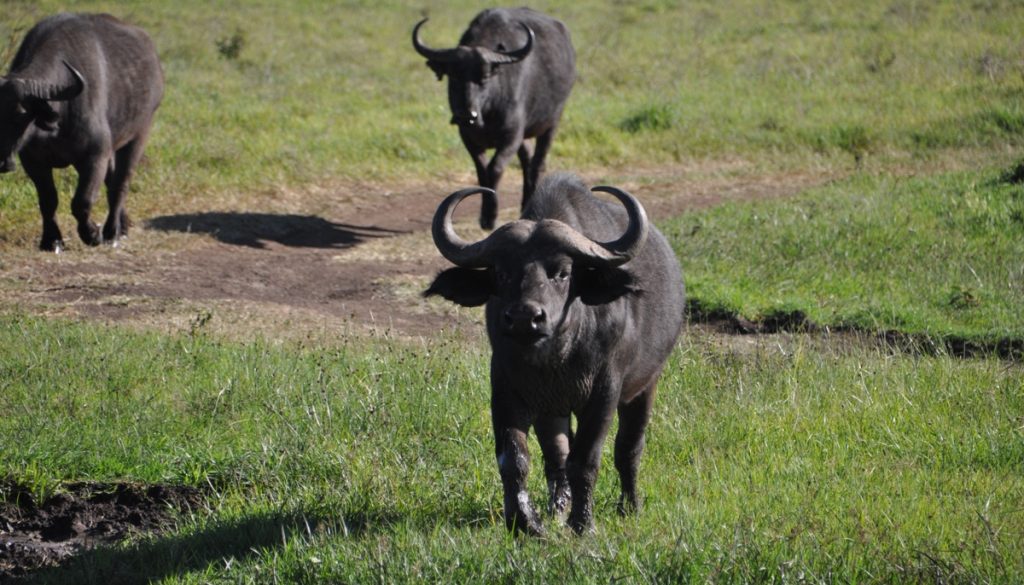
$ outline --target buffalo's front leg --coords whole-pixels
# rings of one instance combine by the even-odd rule
[[[521,209],[524,208],[529,198],[536,188],[535,179],[531,172],[533,156],[532,150],[528,142],[524,139],[519,147],[518,154],[520,165],[523,171],[523,198],[521,204]]]
[[[530,423],[524,409],[513,400],[509,400],[496,391],[492,397],[492,420],[494,427],[496,456],[503,487],[504,501],[504,516],[507,528],[511,531],[537,536],[544,534],[541,520],[530,500],[527,490],[527,478],[529,470],[529,454],[526,441],[527,433]]]
[[[593,491],[600,465],[601,452],[603,444],[614,416],[616,399],[603,389],[595,387],[592,391],[590,400],[583,411],[578,413],[579,425],[573,441],[567,463],[567,473],[572,496],[571,510],[568,519],[568,526],[579,535],[591,529],[593,520]]]
[[[78,223],[78,233],[82,241],[87,245],[94,246],[102,243],[102,234],[99,226],[91,221],[91,211],[98,195],[99,189],[108,169],[109,157],[103,157],[75,167],[79,174],[79,180],[71,206],[73,215]]]
[[[42,219],[42,234],[39,246],[42,251],[62,252],[63,244],[62,235],[56,220],[56,212],[58,205],[58,195],[55,185],[51,168],[23,158],[22,163],[27,174],[34,184],[38,194],[38,201]]]
[[[486,170],[488,186],[496,191],[506,168],[518,151],[523,139],[523,133],[521,128],[504,136],[494,155],[488,165]],[[498,212],[496,198],[493,202],[493,208],[485,196],[481,214],[481,225],[487,224],[493,228]]]
[[[568,508],[572,499],[566,469],[566,464],[572,440],[569,416],[564,417],[540,417],[535,421],[534,426],[543,454],[545,465],[545,475],[547,480],[549,496],[548,513],[553,514],[561,514]]]
[[[460,127],[460,136],[473,161],[479,186],[491,189],[496,189],[496,183],[493,183],[488,170],[486,154],[486,149],[475,142],[473,138],[466,129]],[[483,192],[482,196],[480,217],[479,221],[482,228],[486,230],[492,230],[496,220],[498,207],[496,195]]]
[[[528,167],[524,167],[524,193],[522,205],[524,208],[532,196],[534,191],[545,168],[545,162],[547,154],[550,149],[554,136],[556,128],[554,126],[537,137],[534,152]]]

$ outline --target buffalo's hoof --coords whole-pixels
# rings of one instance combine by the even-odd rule
[[[591,513],[587,512],[581,513],[577,510],[573,510],[570,514],[567,523],[574,533],[578,535],[591,534],[595,532]]]
[[[39,248],[42,251],[47,252],[51,252],[55,254],[59,254],[63,251],[64,245],[63,240],[58,238],[53,240],[45,240],[41,241]]]
[[[544,537],[546,534],[538,516],[531,511],[528,515],[517,513],[513,519],[509,523],[509,529],[518,535],[524,535],[532,537]]]
[[[572,500],[569,486],[566,481],[552,481],[548,483],[549,496],[548,509],[548,514],[554,516],[559,516],[565,513],[569,509]]]
[[[495,217],[487,217],[481,216],[479,222],[481,228],[485,230],[489,231],[493,230],[495,225],[496,219]]]
[[[515,503],[507,502],[505,516],[507,528],[517,534],[524,534],[529,536],[538,537],[544,536],[545,532],[540,518],[525,492],[520,492]]]
[[[84,224],[79,224],[78,231],[80,238],[86,245],[93,246],[97,246],[103,242],[102,234],[99,226],[91,222]]]
[[[106,226],[105,226],[102,233],[102,237],[104,241],[108,242],[115,243],[120,235],[119,230]]]
[[[634,494],[626,495],[628,494],[622,493],[617,505],[617,511],[619,515],[624,517],[638,514],[641,508],[641,505],[638,497]]]

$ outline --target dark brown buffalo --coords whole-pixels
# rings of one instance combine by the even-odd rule
[[[611,187],[594,187],[618,197],[625,209],[592,196],[578,178],[566,174],[544,178],[519,220],[502,226],[481,242],[468,243],[453,232],[452,215],[456,205],[467,196],[485,191],[479,187],[452,193],[439,207],[433,221],[433,240],[443,256],[458,266],[440,273],[424,295],[438,295],[464,306],[486,305],[486,323],[491,346],[491,409],[497,459],[504,490],[504,511],[507,527],[534,535],[542,532],[541,521],[525,491],[529,460],[526,436],[533,425],[543,452],[551,509],[560,512],[572,501],[567,523],[579,534],[592,525],[593,490],[598,471],[602,445],[617,410],[620,424],[615,440],[615,464],[621,480],[620,513],[637,510],[637,472],[658,379],[681,330],[684,316],[684,288],[677,260],[663,236],[650,225],[642,206],[629,194]],[[578,425],[573,435],[569,415],[575,415]]]
[[[60,252],[64,242],[55,218],[58,200],[52,169],[73,166],[78,173],[78,183],[71,205],[82,241],[89,245],[115,241],[125,233],[129,222],[125,208],[125,195],[135,165],[141,158],[154,114],[163,96],[164,78],[153,43],[142,30],[104,14],[60,14],[42,20],[29,31],[16,54],[9,73],[0,79],[0,173],[15,170],[14,155],[18,155],[38,194],[43,226],[40,249]],[[89,217],[102,182],[106,182],[109,213],[102,231]]]
[[[524,173],[523,204],[524,208],[535,189],[575,78],[575,54],[567,28],[562,22],[527,8],[485,10],[475,17],[454,49],[432,50],[420,41],[419,32],[426,19],[416,24],[412,35],[413,45],[440,79],[447,74],[449,103],[452,114],[451,122],[457,125],[463,142],[474,161],[479,185],[496,190],[506,167],[517,152]],[[488,230],[493,227],[497,214],[497,199],[494,193],[485,192],[480,219],[481,226]],[[533,152],[524,139],[537,138]],[[487,149],[496,149],[489,163],[486,156]]]

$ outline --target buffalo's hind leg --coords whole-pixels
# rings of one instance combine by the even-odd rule
[[[619,427],[615,440],[614,461],[621,481],[621,493],[618,505],[618,512],[622,515],[636,513],[640,507],[636,482],[640,461],[645,445],[645,431],[649,421],[655,393],[655,382],[652,383],[631,401],[618,407]]]
[[[47,166],[39,165],[23,158],[21,163],[27,174],[34,184],[38,194],[38,201],[42,219],[42,234],[39,246],[40,250],[58,253],[62,251],[64,245],[61,232],[56,221],[56,212],[58,205],[58,194],[53,177],[52,169]]]
[[[566,471],[566,463],[572,440],[571,426],[569,417],[541,417],[533,423],[542,452],[545,464],[545,474],[548,487],[549,497],[548,514],[561,514],[565,512],[571,503],[571,494]]]
[[[136,165],[141,158],[145,143],[146,136],[142,135],[118,150],[113,159],[113,168],[108,169],[106,176],[107,195],[109,211],[103,230],[103,236],[104,240],[116,245],[118,238],[126,235],[130,224],[125,205],[126,194]]]

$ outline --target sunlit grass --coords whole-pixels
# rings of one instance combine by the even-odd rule
[[[45,486],[62,479],[164,481],[209,486],[209,507],[183,519],[177,531],[123,550],[89,553],[66,568],[42,574],[56,580],[166,578],[166,583],[279,578],[288,581],[490,582],[506,580],[596,582],[613,575],[627,580],[760,582],[804,576],[805,580],[909,582],[942,579],[1010,583],[1024,577],[1024,519],[1019,503],[1024,497],[1024,440],[1019,413],[1024,412],[1024,372],[997,361],[894,355],[848,338],[829,351],[798,341],[738,351],[703,342],[698,331],[687,334],[662,379],[642,472],[646,508],[636,520],[616,518],[617,481],[607,452],[596,498],[597,535],[577,540],[549,520],[553,540],[515,544],[506,537],[500,516],[500,484],[491,454],[486,354],[455,338],[424,345],[382,341],[325,349],[217,342],[202,335],[169,337],[21,317],[4,317],[0,329],[0,409],[13,415],[0,419],[0,470],[16,479]],[[536,456],[530,482],[535,496],[543,499],[542,469]]]

